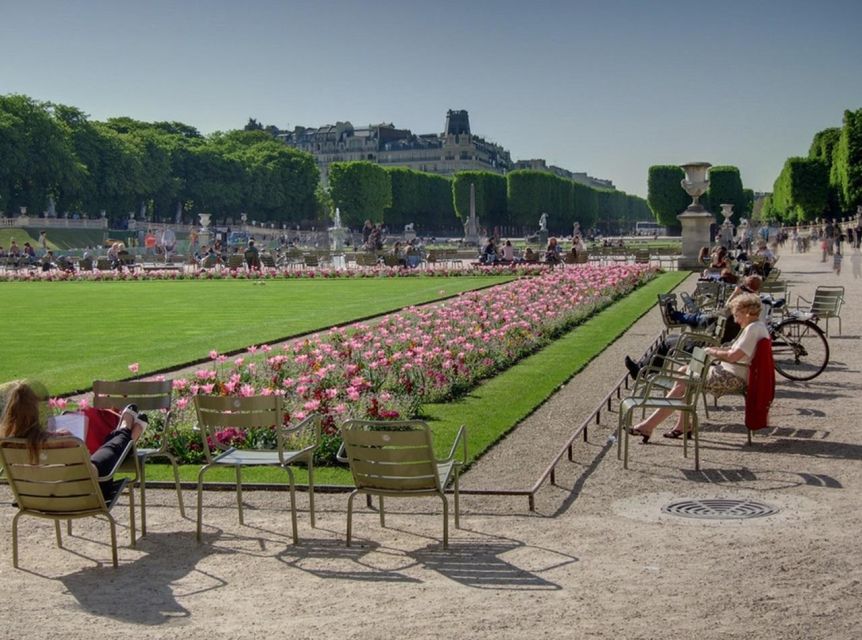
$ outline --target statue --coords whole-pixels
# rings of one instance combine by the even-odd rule
[[[408,223],[410,224],[406,224],[404,228],[404,232],[405,234],[414,232],[414,223]]]
[[[542,231],[547,231],[547,217],[548,219],[547,213],[543,212],[540,217],[539,222],[539,230]]]

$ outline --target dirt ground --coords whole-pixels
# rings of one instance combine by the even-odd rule
[[[615,413],[575,446],[575,461],[559,466],[556,486],[546,485],[537,496],[536,513],[528,511],[526,497],[463,496],[461,530],[451,529],[450,551],[442,551],[440,501],[388,501],[387,528],[363,505],[354,521],[355,547],[344,547],[346,494],[318,495],[318,528],[310,528],[306,494],[299,494],[301,545],[292,545],[286,492],[246,492],[246,526],[238,525],[234,494],[208,491],[204,497],[205,543],[194,542],[194,492],[185,492],[188,519],[181,519],[171,491],[148,491],[148,535],[133,548],[120,547],[120,568],[111,569],[107,524],[94,520],[78,521],[63,550],[55,547],[51,524],[36,519],[21,520],[21,571],[11,567],[11,493],[0,487],[0,638],[251,638],[265,635],[328,638],[438,638],[859,638],[862,627],[862,558],[858,544],[862,514],[862,433],[860,427],[862,288],[849,270],[836,277],[814,252],[802,256],[784,252],[778,264],[794,292],[810,298],[817,283],[846,285],[842,336],[831,324],[832,365],[815,381],[795,384],[780,378],[768,432],[756,434],[753,447],[746,446],[741,397],[724,397],[702,426],[701,471],[682,455],[682,442],[657,437],[647,446],[632,443],[630,469],[624,471],[608,438]],[[623,373],[623,354],[640,355],[661,328],[657,310],[653,310],[471,469],[462,486],[522,488],[531,485],[567,437]],[[713,498],[757,500],[779,510],[774,515],[746,520],[700,520],[665,514],[661,508],[675,501]],[[128,545],[128,512],[121,503],[117,509],[119,543]]]

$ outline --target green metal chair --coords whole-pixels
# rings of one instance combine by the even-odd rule
[[[384,497],[439,496],[443,503],[443,547],[448,549],[448,501],[443,490],[451,480],[454,485],[455,528],[460,528],[459,515],[459,470],[467,459],[465,426],[461,426],[446,458],[440,459],[435,458],[430,427],[423,421],[373,421],[349,420],[341,426],[343,443],[338,459],[349,464],[356,488],[348,500],[346,545],[350,547],[352,536],[352,519],[353,501],[358,493],[378,496],[381,527],[385,525]],[[455,458],[460,444],[462,448],[461,460]]]
[[[63,548],[59,522],[64,519],[71,535],[71,519],[105,515],[110,526],[113,567],[117,567],[116,522],[110,512],[128,483],[126,479],[115,483],[108,498],[103,497],[99,482],[112,478],[122,460],[109,474],[99,479],[91,463],[88,450],[82,441],[76,438],[51,438],[42,445],[38,461],[34,463],[31,459],[26,439],[8,438],[0,440],[0,458],[18,509],[12,523],[13,566],[18,569],[18,520],[23,514],[54,521],[57,546]],[[135,547],[134,495],[129,491],[129,503],[131,546]],[[124,455],[132,451],[130,442]]]
[[[696,346],[687,365],[688,372],[680,371],[669,368],[660,375],[647,380],[644,385],[633,389],[632,394],[620,402],[617,434],[618,438],[618,457],[624,460],[624,468],[628,468],[629,433],[628,429],[632,424],[634,410],[643,410],[668,409],[674,412],[683,412],[688,418],[688,423],[693,432],[695,457],[695,469],[699,471],[699,435],[697,413],[697,400],[703,393],[703,385],[710,360],[702,348]],[[678,381],[685,383],[686,389],[683,396],[676,398],[665,397],[669,386]],[[683,437],[683,456],[687,458],[688,438]]]
[[[200,396],[194,397],[199,427],[202,431],[203,447],[207,462],[199,471],[197,486],[197,540],[201,541],[203,477],[207,471],[218,466],[231,466],[235,468],[237,499],[240,525],[244,523],[243,515],[241,470],[243,466],[275,466],[283,468],[288,474],[290,490],[292,536],[295,544],[299,543],[297,524],[294,475],[290,465],[298,463],[307,465],[309,480],[309,503],[311,526],[315,527],[313,461],[314,453],[320,442],[320,419],[314,413],[293,427],[283,427],[283,398],[278,396],[226,397]],[[216,432],[230,428],[271,427],[275,429],[276,450],[245,449],[221,443]]]
[[[844,301],[844,295],[845,291],[843,286],[817,286],[812,301],[800,296],[797,297],[797,310],[815,317],[817,322],[821,319],[825,320],[827,338],[829,335],[829,319],[836,318],[839,323],[839,336],[842,332],[840,313],[841,307]],[[805,303],[808,307],[803,307],[800,302]]]
[[[130,485],[140,487],[141,515],[141,534],[146,536],[146,461],[152,458],[163,458],[168,460],[172,467],[180,514],[185,519],[184,506],[176,457],[168,451],[167,434],[171,419],[172,382],[168,380],[162,381],[127,381],[117,382],[97,380],[93,384],[93,406],[97,408],[119,409],[130,403],[136,403],[140,412],[163,412],[163,420],[160,432],[158,437],[147,439],[154,445],[150,447],[138,447],[133,444],[133,453],[119,471],[124,472],[135,472]],[[157,421],[154,415],[151,422],[154,426]]]

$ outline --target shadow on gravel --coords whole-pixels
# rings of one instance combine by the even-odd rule
[[[290,546],[277,555],[277,559],[290,567],[300,570],[322,579],[334,579],[383,583],[420,583],[418,579],[404,575],[399,572],[416,565],[415,561],[405,563],[402,554],[396,550],[383,548],[379,543],[355,537],[351,547],[346,547],[344,540],[312,539],[303,538],[299,546]]]
[[[529,545],[515,539],[504,539],[485,542],[452,542],[446,552],[434,546],[412,552],[408,554],[426,568],[437,572],[458,583],[472,588],[502,590],[562,590],[561,586],[536,574],[579,561],[576,557],[546,548]],[[533,564],[549,554],[554,560],[546,566],[529,570],[520,567],[502,558],[504,554],[514,555],[525,564]]]
[[[137,550],[146,553],[133,562],[121,563],[116,570],[105,567],[93,567],[59,578],[84,611],[96,616],[111,618],[125,622],[151,626],[161,625],[177,618],[189,618],[192,614],[179,603],[183,598],[224,587],[228,584],[225,580],[196,568],[198,562],[215,551],[209,546],[195,543],[195,533],[152,533],[138,540]],[[172,558],[168,563],[166,557]]]

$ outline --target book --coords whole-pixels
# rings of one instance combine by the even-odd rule
[[[49,418],[46,429],[50,432],[63,431],[68,431],[70,435],[79,439],[85,442],[87,429],[87,417],[82,413],[66,413]]]

